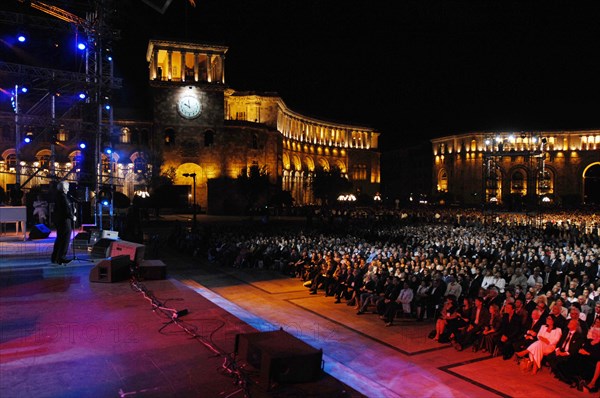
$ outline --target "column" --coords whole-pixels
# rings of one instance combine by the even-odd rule
[[[181,77],[181,81],[184,82],[186,81],[186,68],[185,57],[186,53],[185,51],[181,51],[180,54],[181,63],[180,68]]]
[[[197,82],[199,81],[199,54],[198,52],[194,52],[194,81]]]
[[[211,54],[206,54],[207,58],[207,80],[209,83],[212,82],[212,67],[211,58]]]
[[[167,53],[168,57],[167,70],[167,80],[172,80],[172,50],[168,50]]]
[[[150,80],[155,80],[157,77],[158,57],[158,48],[154,47],[151,61],[150,70]]]
[[[220,63],[221,75],[220,80],[221,78],[221,83],[223,84],[225,83],[225,79],[224,62],[225,59],[224,55],[220,55]]]

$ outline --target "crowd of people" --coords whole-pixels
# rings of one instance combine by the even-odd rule
[[[257,229],[248,228],[214,227],[210,233],[196,236],[206,248],[209,260],[217,264],[243,268],[269,268],[300,279],[310,294],[322,293],[338,303],[345,303],[360,315],[370,312],[379,315],[383,325],[391,326],[401,318],[433,322],[429,337],[443,344],[451,344],[459,351],[467,348],[514,360],[523,370],[534,374],[546,366],[559,379],[581,390],[597,391],[600,384],[600,272],[598,260],[600,256],[599,216],[593,213],[575,212],[545,214],[543,220],[515,214],[495,214],[492,219],[479,211],[454,210],[387,211],[377,215],[354,217],[349,213],[330,219],[318,229],[295,225],[273,228],[264,225]]]

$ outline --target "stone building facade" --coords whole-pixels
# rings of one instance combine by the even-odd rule
[[[215,179],[234,179],[251,166],[258,166],[267,171],[271,183],[291,193],[296,205],[314,204],[315,200],[310,188],[310,182],[316,167],[328,169],[337,166],[361,193],[374,196],[380,190],[380,155],[378,149],[378,133],[371,128],[318,120],[292,111],[276,93],[240,92],[225,85],[225,57],[228,47],[173,41],[151,40],[147,48],[148,78],[153,105],[151,121],[120,117],[117,109],[114,120],[102,120],[105,126],[110,124],[109,133],[98,141],[96,165],[84,170],[81,165],[95,156],[80,149],[77,144],[86,138],[90,143],[95,142],[94,132],[86,132],[77,116],[60,119],[62,136],[50,137],[43,127],[44,119],[32,116],[28,126],[36,137],[34,145],[26,147],[19,144],[18,163],[21,167],[20,182],[24,190],[37,185],[46,186],[50,175],[78,184],[87,172],[98,171],[100,184],[113,186],[130,198],[147,187],[150,176],[174,170],[174,185],[188,189],[190,199],[195,192],[196,202],[202,209],[221,208],[217,202],[223,200],[208,193],[209,181]],[[10,190],[16,182],[15,116],[10,112],[0,112],[0,185]],[[189,175],[195,175],[195,185]],[[28,117],[24,111],[21,120]],[[104,150],[108,145],[110,153]]]
[[[431,140],[434,158],[432,179],[434,195],[447,197],[452,201],[469,205],[494,204],[516,209],[534,206],[600,204],[600,130],[579,131],[495,132],[476,132],[438,138]]]

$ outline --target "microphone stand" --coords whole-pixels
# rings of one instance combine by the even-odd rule
[[[72,253],[73,257],[71,261],[78,261],[93,262],[93,260],[87,259],[85,259],[77,257],[75,249],[74,241],[75,233],[75,220],[71,219],[72,228],[71,235],[71,241]],[[72,205],[75,211],[74,212],[75,214],[80,216],[81,218],[81,214],[77,214],[77,210],[79,209],[79,213],[81,213],[81,207],[77,205],[81,202],[78,200],[70,194],[67,194],[68,198],[72,201]]]

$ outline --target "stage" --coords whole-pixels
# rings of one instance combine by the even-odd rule
[[[310,295],[299,280],[266,270],[218,267],[200,258],[163,250],[160,257],[168,267],[167,279],[131,282],[97,283],[89,281],[90,270],[102,259],[91,258],[88,250],[76,250],[77,259],[66,266],[51,265],[49,259],[54,238],[52,234],[47,239],[28,241],[4,237],[0,241],[0,388],[6,396],[39,397],[125,396],[162,397],[243,397],[239,381],[223,365],[233,357],[236,336],[240,334],[284,330],[314,348],[323,350],[324,373],[317,382],[274,385],[269,391],[256,385],[259,375],[248,368],[243,373],[253,396],[288,397],[394,397],[415,396],[446,397],[473,397],[589,396],[558,382],[544,369],[535,376],[523,375],[515,363],[468,350],[457,352],[449,346],[429,340],[426,336],[433,327],[431,322],[400,321],[388,328],[373,314],[356,315],[355,310],[322,294]],[[171,309],[188,311],[180,319],[185,328],[154,306],[158,302]]]

